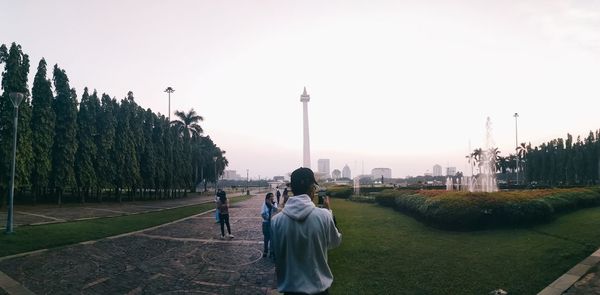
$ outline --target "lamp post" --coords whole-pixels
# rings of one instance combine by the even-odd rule
[[[215,197],[217,194],[218,179],[217,172],[217,161],[218,157],[214,156],[213,157],[214,164],[215,180]]]
[[[169,111],[168,115],[169,123],[170,121],[170,117],[171,113],[170,108],[170,98],[171,92],[172,94],[175,90],[171,87],[167,87],[165,91],[164,92],[168,93],[169,102],[168,109],[168,113]]]
[[[6,233],[9,234],[13,233],[13,208],[14,190],[14,186],[16,154],[17,139],[18,109],[20,104],[24,97],[24,93],[13,92],[9,94],[10,101],[11,100],[15,110],[14,115],[14,123],[13,146],[13,152],[11,166],[11,175],[9,193],[9,202],[8,207],[6,229]]]
[[[516,170],[515,168],[516,174],[516,182],[518,186],[519,180],[519,171],[518,167],[519,163],[518,148],[518,135],[517,122],[517,118],[519,117],[518,113],[514,113],[515,123],[515,142],[516,146],[515,150],[516,154],[515,160],[516,164]]]
[[[249,169],[245,169],[247,170],[247,175],[246,190],[246,195],[249,195],[249,189],[248,191],[249,181]]]

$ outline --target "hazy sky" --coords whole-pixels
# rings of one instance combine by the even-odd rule
[[[394,178],[422,174],[437,164],[466,170],[465,156],[470,150],[484,145],[486,116],[492,119],[494,140],[504,156],[515,150],[515,112],[519,112],[518,125],[519,142],[527,141],[535,145],[567,134],[582,135],[599,128],[600,86],[600,2],[544,0],[536,1],[118,1],[23,1],[0,0],[0,43],[19,42],[32,61],[30,88],[40,57],[64,68],[80,96],[85,86],[121,99],[131,90],[139,104],[156,112],[167,113],[168,103],[165,88],[171,85],[176,91],[172,96],[171,111],[196,109],[205,119],[203,128],[227,153],[231,168],[244,175],[249,168],[251,177],[284,175],[302,164],[302,107],[299,97],[305,85],[310,95],[309,114],[313,169],[319,158],[331,158],[332,169],[348,164],[354,175],[375,167],[390,167]]]

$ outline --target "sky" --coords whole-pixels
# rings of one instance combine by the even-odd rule
[[[316,170],[318,158],[330,158],[332,171],[348,164],[353,174],[368,173],[375,167],[391,168],[393,177],[417,176],[432,171],[433,165],[454,166],[460,171],[470,172],[465,157],[470,151],[485,145],[486,117],[492,121],[492,139],[504,157],[515,150],[515,137],[535,146],[570,133],[583,136],[599,128],[598,112],[600,102],[600,2],[555,0],[489,1],[462,0],[450,1],[139,1],[63,1],[0,0],[0,44],[17,42],[31,58],[30,88],[38,61],[44,56],[49,65],[57,64],[67,72],[71,84],[79,95],[88,87],[121,99],[132,90],[138,104],[164,114],[168,113],[167,87],[174,87],[170,111],[194,109],[205,118],[202,128],[226,153],[230,169],[253,178],[285,175],[302,165],[302,107],[300,96],[305,86],[310,97],[309,114],[312,167]]]

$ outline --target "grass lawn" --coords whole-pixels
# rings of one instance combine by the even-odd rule
[[[392,209],[371,204],[357,203],[339,199],[334,199],[332,206],[343,235],[343,241],[340,247],[330,251],[329,261],[335,278],[331,294],[485,294],[500,287],[510,294],[536,294],[580,261],[595,251],[600,244],[600,208],[585,209],[561,216],[551,223],[522,229],[489,230],[469,232],[456,232],[439,230],[428,227],[413,219]]]
[[[23,226],[15,228],[15,232],[10,235],[0,234],[0,257],[35,250],[55,247],[77,243],[85,241],[94,240],[147,228],[155,226],[204,212],[215,208],[214,203],[208,203],[197,205],[141,214],[87,220],[34,226]],[[246,196],[230,198],[230,203],[235,203],[250,199]]]

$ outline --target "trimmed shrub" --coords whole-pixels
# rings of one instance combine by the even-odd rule
[[[395,201],[396,197],[403,195],[408,195],[415,194],[416,191],[410,190],[400,190],[402,191],[392,189],[389,189],[382,191],[379,193],[375,193],[373,194],[375,198],[376,203],[382,206],[389,207],[395,207]]]
[[[351,197],[353,193],[353,187],[349,186],[341,185],[337,185],[326,188],[328,193],[329,193],[331,197],[336,198],[338,198],[347,199]]]
[[[392,189],[389,187],[377,187],[363,186],[365,187],[360,187],[360,193],[363,194],[367,195],[371,193],[377,193],[382,191]]]
[[[357,195],[352,195],[349,199],[350,201],[364,203],[376,203],[375,196],[369,195],[371,196]]]
[[[511,191],[488,193],[479,193],[433,190],[408,191],[388,190],[375,194],[375,200],[380,205],[394,208],[400,211],[408,213],[429,224],[436,227],[451,229],[479,229],[492,227],[513,226],[520,226],[549,221],[553,219],[556,213],[565,212],[587,207],[600,205],[600,189],[589,189],[575,188],[573,189],[558,189]]]

